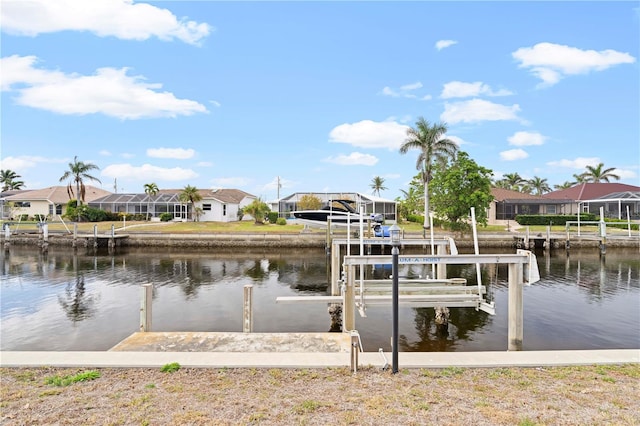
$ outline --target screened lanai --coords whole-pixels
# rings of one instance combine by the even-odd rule
[[[280,217],[288,218],[292,211],[299,210],[298,203],[301,198],[306,195],[311,195],[319,198],[324,205],[328,205],[331,200],[350,200],[354,202],[354,207],[358,212],[363,206],[365,216],[373,213],[384,215],[385,220],[392,222],[396,222],[397,218],[397,201],[384,199],[376,196],[350,192],[298,192],[277,201],[276,207]]]
[[[605,216],[610,218],[627,219],[627,213],[630,219],[635,220],[640,219],[640,192],[626,191],[609,194],[600,198],[589,200],[584,200],[579,203],[582,205],[582,211],[598,214],[600,207],[604,207]]]
[[[112,194],[92,201],[88,203],[89,206],[110,212],[117,213],[140,214],[148,215],[151,218],[158,217],[163,213],[168,213],[172,214],[174,218],[185,219],[189,217],[190,206],[180,202],[179,197],[180,192],[166,192],[160,191],[157,195],[141,194]]]

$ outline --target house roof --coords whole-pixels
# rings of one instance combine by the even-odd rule
[[[640,187],[621,183],[582,183],[567,189],[554,191],[543,195],[544,198],[551,199],[557,199],[577,201],[590,200],[606,197],[607,195],[620,192],[636,192],[640,191]]]
[[[6,201],[47,201],[56,204],[66,204],[70,199],[66,186],[53,186],[47,188],[25,191],[6,197]],[[85,202],[90,202],[98,198],[111,194],[110,192],[105,190],[88,185],[85,185]]]
[[[349,199],[355,198],[361,201],[369,201],[377,203],[393,203],[397,204],[396,200],[391,200],[372,195],[355,192],[297,192],[277,200],[271,202],[273,203],[298,201],[303,195],[313,195],[319,198],[324,202],[330,200],[345,199]]]
[[[224,203],[233,203],[238,204],[244,199],[248,197],[250,198],[254,198],[256,197],[241,190],[235,189],[219,189],[215,190],[200,191],[203,198],[212,198]]]
[[[158,191],[156,195],[152,196],[144,193],[110,194],[104,197],[91,201],[95,204],[102,203],[119,203],[123,204],[130,203],[180,203],[179,197],[183,190],[181,189],[163,189]],[[213,199],[222,203],[226,203],[239,204],[244,198],[249,197],[255,198],[256,197],[243,191],[235,189],[220,189],[216,190],[204,189],[197,190],[204,200]]]
[[[591,200],[583,200],[586,201],[596,202],[601,201],[633,201],[640,200],[640,191],[634,191],[636,192],[628,191],[613,193]]]
[[[491,193],[494,197],[495,201],[500,202],[512,202],[525,200],[528,201],[538,201],[544,203],[546,200],[540,196],[502,188],[494,187],[491,189]]]

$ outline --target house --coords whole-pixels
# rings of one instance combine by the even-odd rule
[[[67,186],[54,186],[42,189],[17,191],[17,193],[5,196],[3,192],[3,206],[4,214],[10,218],[16,219],[22,215],[27,215],[28,217],[42,220],[48,217],[55,217],[63,214],[67,203],[76,197],[68,195]],[[111,192],[88,185],[85,188],[85,197],[84,202],[87,204],[96,199],[111,194]]]
[[[488,224],[506,224],[510,221],[514,221],[517,215],[526,214],[556,214],[557,209],[555,205],[547,205],[545,199],[540,196],[529,194],[507,189],[494,187],[490,191],[494,198],[490,205],[488,215]]]
[[[539,196],[501,188],[492,188],[491,192],[494,197],[489,209],[488,224],[505,224],[509,221],[513,221],[517,215],[529,214],[554,215],[575,215],[579,212],[586,212],[598,215],[600,207],[604,207],[606,217],[625,219],[627,208],[629,212],[629,218],[640,219],[640,187],[618,183],[582,183],[567,189],[555,191]]]
[[[257,197],[237,189],[216,189],[218,190],[200,191],[204,199],[196,205],[203,210],[199,220],[204,221],[210,221],[227,222],[241,220],[240,210],[254,201]],[[242,220],[254,220],[251,216],[247,215],[243,215]]]
[[[380,197],[352,192],[297,192],[288,196],[269,203],[272,211],[277,211],[280,217],[289,218],[292,211],[300,210],[298,207],[298,203],[301,198],[306,195],[316,196],[324,205],[328,205],[331,200],[352,200],[354,203],[354,208],[358,211],[363,207],[365,216],[372,214],[382,214],[386,221],[396,222],[397,218],[397,201],[389,200]]]
[[[92,207],[115,213],[139,214],[147,216],[153,220],[165,212],[171,214],[174,220],[189,220],[193,218],[192,206],[188,203],[183,203],[180,199],[181,189],[163,189],[153,196],[145,193],[133,194],[112,194],[92,201],[88,204]],[[195,203],[195,208],[198,213],[198,221],[209,221],[228,222],[240,220],[239,214],[240,210],[257,198],[243,191],[235,189],[220,189],[210,190],[198,190],[202,200]]]
[[[551,192],[543,195],[545,199],[561,202],[561,214],[576,214],[579,212],[586,212],[600,215],[599,207],[604,207],[604,212],[606,217],[624,219],[628,208],[630,217],[636,217],[640,216],[640,187],[621,183],[581,183],[570,188]]]

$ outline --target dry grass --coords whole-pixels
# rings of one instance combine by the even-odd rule
[[[442,369],[402,370],[396,375],[370,367],[353,374],[347,369],[183,369],[165,374],[158,369],[101,369],[97,378],[60,387],[46,384],[46,378],[72,376],[85,371],[80,369],[0,369],[1,385],[1,424],[6,425],[38,424],[137,425],[166,424],[217,425],[262,424],[266,425],[297,424],[417,425],[428,424],[519,425],[640,425],[639,396],[640,364],[629,365],[545,368],[464,369],[456,368]]]

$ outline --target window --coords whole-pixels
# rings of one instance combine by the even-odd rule
[[[224,216],[226,216],[227,212],[227,208],[226,204],[222,204],[224,205],[221,207],[223,207],[222,214]]]
[[[211,204],[203,204],[203,211],[211,211],[212,209]]]
[[[556,214],[556,205],[548,205],[547,204],[546,209],[547,214]]]
[[[14,205],[15,207],[28,208],[30,207],[30,202],[26,201],[22,202],[18,201],[14,203]]]

